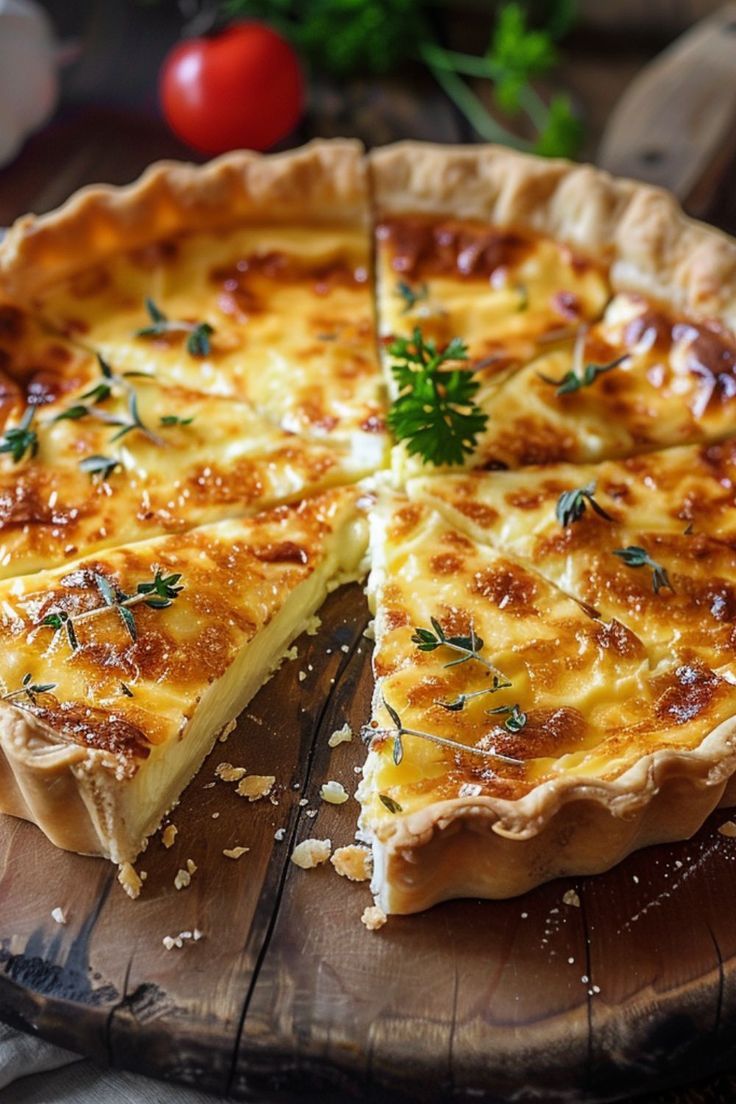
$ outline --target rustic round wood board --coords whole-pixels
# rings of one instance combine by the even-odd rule
[[[736,841],[717,832],[729,814],[720,811],[692,841],[637,853],[603,876],[551,883],[510,902],[451,902],[418,916],[393,918],[379,933],[369,933],[359,919],[370,898],[367,887],[339,878],[330,866],[304,872],[288,861],[295,842],[310,835],[350,843],[358,806],[352,801],[338,808],[319,802],[319,785],[333,777],[354,791],[363,750],[359,739],[330,750],[327,737],[347,720],[356,733],[368,716],[372,684],[365,598],[357,585],[334,593],[323,610],[320,634],[298,641],[299,658],[285,664],[248,708],[227,743],[219,743],[171,817],[179,832],[170,851],[155,837],[138,866],[149,873],[139,901],[126,898],[107,862],[59,852],[30,824],[0,816],[0,1018],[109,1064],[244,1099],[472,1100],[610,1101],[630,1098],[736,1065]],[[277,802],[249,803],[213,774],[223,760],[278,777]],[[197,927],[203,940],[167,952],[161,939]],[[177,892],[173,877],[190,857],[198,865],[190,886]],[[251,849],[236,862],[221,852],[238,844]],[[63,927],[50,917],[57,905],[67,913]],[[562,901],[571,887],[579,895],[580,907]]]

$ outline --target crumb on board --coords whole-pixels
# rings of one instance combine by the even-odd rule
[[[282,842],[285,837],[286,831],[285,827],[279,827],[274,834],[274,839],[278,842]]]
[[[174,885],[177,890],[188,887],[191,883],[192,875],[196,872],[197,868],[196,864],[191,859],[187,859],[186,868],[180,868],[174,878]]]
[[[362,635],[366,638],[370,640],[375,640],[375,625],[374,620],[370,620],[366,626],[364,630]]]
[[[351,741],[353,737],[353,733],[347,721],[340,729],[333,731],[328,740],[328,746],[333,749],[342,743]]]
[[[226,742],[231,734],[236,728],[237,721],[233,719],[225,726],[219,736],[219,742]]]
[[[269,795],[276,780],[275,776],[255,775],[249,775],[242,779],[236,787],[236,791],[239,796],[247,797],[249,801],[255,801]]]
[[[308,838],[299,843],[294,849],[291,856],[291,862],[303,869],[311,869],[326,862],[330,857],[332,849],[331,839],[322,839]]]
[[[59,925],[66,925],[67,921],[67,918],[63,908],[58,906],[51,910],[51,918]]]
[[[118,880],[124,890],[132,899],[136,899],[140,893],[142,882],[131,862],[125,862],[120,865],[118,873]]]
[[[330,860],[337,874],[351,881],[360,882],[369,880],[372,872],[372,853],[369,848],[361,845],[351,844],[336,849],[332,855]]]
[[[185,942],[199,942],[203,937],[203,933],[196,928],[191,931],[187,930],[181,932],[176,936],[171,936],[167,935],[163,937],[162,942],[166,950],[181,949]]]
[[[348,800],[349,794],[340,782],[333,780],[329,780],[320,787],[320,798],[328,804],[339,805],[343,804]]]
[[[248,852],[251,848],[244,846],[236,846],[232,848],[223,849],[223,855],[231,859],[236,860],[240,858],[244,854]]]
[[[373,905],[365,908],[361,916],[361,921],[369,931],[375,931],[381,928],[386,923],[388,918],[384,911],[378,905]]]
[[[580,897],[574,889],[570,889],[565,892],[562,899],[564,904],[569,906],[578,907],[578,909],[581,905]]]
[[[736,823],[732,820],[727,820],[718,828],[718,832],[725,837],[734,838],[736,837]]]
[[[298,678],[299,682],[303,682],[307,678],[307,674],[304,670],[300,670],[298,673]]]
[[[179,829],[172,823],[163,828],[161,838],[164,848],[169,849],[173,845]]]
[[[237,767],[228,762],[220,762],[215,769],[215,774],[218,779],[227,782],[233,782],[240,781],[246,774],[246,769],[243,767]]]
[[[211,814],[211,819],[218,819],[220,816],[220,811],[216,811]]]

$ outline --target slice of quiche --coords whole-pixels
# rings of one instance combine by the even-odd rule
[[[704,663],[652,656],[636,634],[620,622],[602,620],[513,554],[473,541],[429,505],[388,492],[371,511],[369,600],[375,612],[375,693],[370,748],[360,789],[362,836],[373,845],[376,901],[387,912],[412,913],[443,899],[466,896],[508,897],[560,875],[602,872],[636,847],[689,836],[717,804],[736,765],[736,686]]]
[[[695,660],[736,681],[736,564],[733,551],[736,529],[736,441],[702,447],[688,446],[595,465],[554,464],[517,471],[424,477],[410,481],[408,494],[439,509],[450,522],[475,540],[488,543],[525,559],[540,573],[608,621],[620,622],[645,642],[649,655],[657,660],[680,656],[683,662]]]
[[[417,473],[428,451],[422,438],[428,411],[442,414],[448,440],[455,420],[467,427],[454,452],[439,446],[429,462],[498,469],[564,460],[582,462],[627,456],[661,447],[723,439],[731,433],[736,409],[736,304],[731,290],[736,263],[735,243],[712,229],[688,221],[668,193],[612,178],[590,167],[543,161],[494,147],[440,148],[420,143],[400,143],[371,154],[371,169],[378,213],[379,316],[391,397],[430,387],[437,393],[392,424],[403,441],[394,454],[400,476]],[[463,387],[453,378],[460,370],[473,378]]]
[[[358,479],[363,468],[346,447],[307,439],[280,429],[245,403],[175,386],[163,387],[156,378],[119,375],[104,359],[86,386],[37,403],[19,399],[11,404],[0,438],[0,579],[58,565],[109,547],[176,532],[229,517],[242,516]]]
[[[281,660],[289,643],[302,632],[330,589],[357,576],[367,541],[356,489],[338,489],[291,507],[281,507],[246,520],[229,520],[176,535],[124,546],[48,571],[0,583],[0,810],[34,821],[57,846],[84,853],[105,855],[117,863],[132,861],[197,770],[218,736],[242,709]]]
[[[359,142],[327,140],[281,155],[231,154],[204,167],[157,165],[129,189],[92,188],[78,194],[52,215],[19,221],[10,231],[0,259],[0,275],[8,295],[30,307],[56,331],[103,356],[119,371],[152,373],[163,383],[244,400],[284,430],[340,445],[365,474],[382,464],[386,447],[382,400],[382,379],[374,339],[370,229],[366,170]]]

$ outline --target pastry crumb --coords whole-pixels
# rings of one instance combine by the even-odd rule
[[[337,805],[344,804],[348,799],[349,795],[342,784],[334,780],[330,780],[321,786],[320,791],[320,797],[327,803]]]
[[[372,853],[368,847],[352,844],[335,849],[330,860],[337,874],[351,881],[362,882],[370,879],[372,870]]]
[[[330,857],[332,849],[331,840],[310,838],[304,840],[295,847],[291,856],[291,862],[303,869],[311,869],[326,862]]]
[[[191,876],[197,871],[197,866],[194,861],[189,857],[186,862],[187,871]]]
[[[227,782],[233,782],[240,781],[246,774],[246,769],[243,767],[237,767],[228,762],[221,762],[215,769],[215,775],[221,780]]]
[[[220,816],[220,811],[216,811],[211,814],[211,819],[218,819]]]
[[[304,670],[300,670],[298,673],[298,678],[299,682],[303,682],[307,678],[307,674]]]
[[[161,838],[164,848],[169,849],[173,845],[179,829],[173,823],[166,826],[163,830]]]
[[[203,937],[203,933],[196,927],[193,931],[187,930],[181,932],[176,936],[167,935],[163,937],[162,942],[166,950],[181,949],[185,942],[194,941],[198,941]]]
[[[136,899],[140,894],[142,882],[131,862],[126,862],[120,865],[118,873],[118,880],[124,890],[132,899]]]
[[[330,736],[328,740],[328,746],[332,748],[337,747],[339,744],[352,741],[353,737],[353,733],[350,725],[346,722],[341,728],[334,731]]]
[[[367,639],[371,640],[375,640],[375,625],[374,620],[370,620],[364,630],[362,635]]]
[[[236,791],[239,796],[247,797],[249,801],[255,801],[269,795],[276,780],[275,776],[251,775],[246,777],[236,786]]]
[[[241,846],[237,846],[229,849],[223,849],[223,855],[231,859],[236,860],[240,858],[243,854],[247,853],[250,849],[249,847]]]
[[[277,829],[274,834],[274,838],[277,842],[281,842],[285,838],[286,830],[283,826],[282,828]]]
[[[177,872],[174,879],[174,885],[177,890],[180,890],[189,886],[191,882],[191,872],[184,868],[180,868]]]
[[[581,908],[581,903],[579,895],[574,889],[566,891],[562,899],[565,905]]]
[[[313,636],[317,634],[322,624],[321,618],[316,613],[310,617],[304,631],[309,636]]]
[[[56,906],[51,912],[52,919],[59,925],[66,925],[67,921],[66,915],[62,907]]]
[[[386,923],[388,918],[384,911],[378,905],[373,905],[365,908],[361,916],[361,921],[369,931],[375,931],[381,928]]]
[[[736,823],[732,820],[728,820],[721,825],[718,829],[718,832],[722,835],[731,838],[736,837]]]
[[[234,718],[223,729],[219,736],[219,742],[223,743],[227,741],[231,733],[236,729],[237,722]]]
[[[292,661],[298,658],[298,649],[296,645],[292,645],[284,654],[284,661]]]

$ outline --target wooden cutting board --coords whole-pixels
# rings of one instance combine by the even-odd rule
[[[392,918],[380,932],[368,933],[358,919],[369,898],[367,887],[340,879],[330,866],[303,872],[288,861],[295,842],[308,836],[330,837],[335,845],[350,842],[358,806],[319,803],[319,785],[333,777],[354,791],[363,750],[358,738],[331,751],[327,737],[347,720],[356,733],[369,714],[371,644],[362,634],[369,616],[360,588],[352,585],[329,598],[319,635],[300,639],[298,659],[285,664],[249,707],[227,743],[219,744],[171,817],[180,830],[170,851],[156,837],[138,866],[149,873],[140,900],[127,899],[106,862],[57,852],[31,824],[0,817],[0,1019],[117,1066],[248,1100],[422,1100],[606,1101],[632,1098],[661,1085],[679,1084],[736,1063],[736,842],[716,831],[728,816],[720,812],[691,842],[639,852],[605,876],[552,883],[509,902],[452,902],[415,917]],[[222,760],[278,777],[277,803],[248,803],[213,774]],[[161,939],[197,927],[204,938],[167,952]],[[173,878],[189,857],[198,865],[189,887],[177,892]],[[236,862],[221,853],[237,844],[251,849]],[[60,927],[50,915],[62,906],[68,922]],[[579,908],[562,900],[570,888],[579,895]]]

